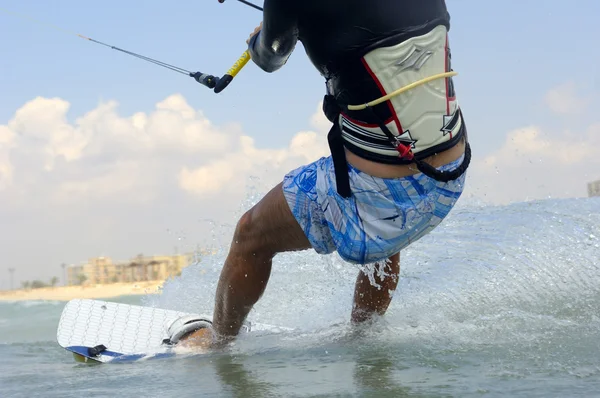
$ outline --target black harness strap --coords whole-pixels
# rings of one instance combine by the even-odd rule
[[[348,169],[345,151],[341,129],[339,125],[339,117],[335,117],[333,124],[328,134],[328,142],[333,161],[336,180],[336,185],[338,194],[345,198],[349,198],[351,196],[351,192],[348,174]]]

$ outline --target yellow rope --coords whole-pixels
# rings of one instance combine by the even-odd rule
[[[437,79],[450,77],[458,75],[458,73],[454,71],[451,71],[430,76],[417,81],[412,83],[384,96],[372,101],[365,104],[355,105],[347,105],[348,110],[361,110],[377,105],[390,99],[398,95],[416,87]]]

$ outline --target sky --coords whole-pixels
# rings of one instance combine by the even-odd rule
[[[276,73],[266,73],[250,62],[223,93],[216,94],[187,77],[76,36],[81,35],[190,70],[222,75],[246,49],[245,40],[261,19],[261,13],[234,0],[222,4],[215,0],[167,2],[154,0],[142,2],[12,1],[0,0],[0,251],[0,290],[10,287],[8,268],[14,268],[14,287],[26,280],[62,277],[61,264],[80,264],[95,256],[108,256],[119,262],[137,256],[187,252],[219,242],[228,243],[238,216],[290,170],[329,154],[325,138],[330,125],[320,110],[325,85],[299,44],[286,65]],[[563,1],[515,0],[500,2],[457,0],[447,2],[452,19],[450,35],[457,96],[464,113],[474,154],[461,204],[482,203],[493,205],[550,198],[586,197],[588,181],[600,179],[600,115],[600,53],[598,49],[600,1],[580,0],[574,8]]]

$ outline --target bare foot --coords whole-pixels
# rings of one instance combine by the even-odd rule
[[[212,330],[209,328],[202,328],[193,332],[181,339],[178,345],[183,347],[195,349],[197,348],[204,349],[208,349],[212,348],[214,339]]]

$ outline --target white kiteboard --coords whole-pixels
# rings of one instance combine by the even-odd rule
[[[87,299],[76,299],[68,302],[64,307],[57,330],[57,341],[62,348],[73,353],[76,360],[80,362],[120,362],[171,357],[177,355],[173,345],[169,343],[169,327],[182,318],[193,316],[211,324],[213,316],[191,314],[172,310]],[[290,329],[270,325],[246,322],[241,332],[261,331],[276,332]]]

